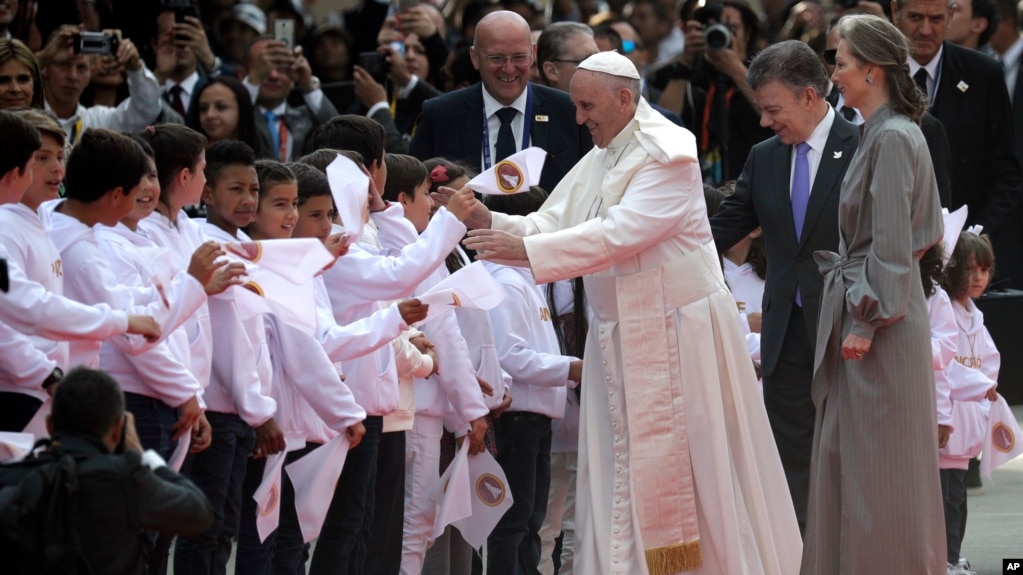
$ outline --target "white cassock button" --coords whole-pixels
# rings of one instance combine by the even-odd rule
[[[616,410],[615,406],[611,406],[610,409],[612,412],[616,411]]]
[[[615,504],[619,504],[621,503],[621,499],[620,498],[616,498],[615,500]]]
[[[613,533],[616,535],[620,533],[620,530],[616,528],[616,529],[613,530]]]
[[[619,549],[620,547],[620,545],[616,543],[613,545],[614,549]]]
[[[615,488],[618,489],[622,488],[621,487],[621,483],[620,482],[616,482],[615,484]]]
[[[620,467],[616,467],[616,473],[621,473],[621,467],[619,466]]]
[[[602,350],[606,350],[606,346],[605,344],[601,344],[601,346],[600,346]]]
[[[603,365],[606,366],[607,366],[607,361],[605,361],[607,360],[603,361]]]
[[[619,513],[615,513],[614,516],[615,519],[619,519],[620,518],[620,514]]]

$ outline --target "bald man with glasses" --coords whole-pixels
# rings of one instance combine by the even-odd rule
[[[510,155],[532,146],[543,148],[548,154],[539,186],[551,191],[561,179],[593,145],[588,129],[575,123],[575,109],[568,95],[558,90],[528,82],[535,52],[527,22],[515,12],[499,11],[485,16],[477,26],[471,54],[473,65],[480,72],[481,82],[426,101],[409,149],[410,154],[422,160],[439,156],[462,162],[478,171],[485,170]]]

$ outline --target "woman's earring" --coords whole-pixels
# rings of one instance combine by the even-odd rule
[[[866,79],[866,83],[868,84],[872,84],[873,82],[872,78],[871,76],[867,76]]]

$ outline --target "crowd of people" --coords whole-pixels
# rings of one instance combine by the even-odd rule
[[[1013,0],[703,1],[691,0],[364,2],[342,8],[298,0],[0,0],[0,253],[10,276],[0,299],[0,431],[34,430],[51,409],[49,432],[65,449],[101,462],[82,484],[86,561],[95,573],[218,574],[262,574],[668,574],[833,575],[884,569],[909,575],[972,574],[961,548],[966,522],[966,468],[984,446],[1000,358],[974,301],[990,286],[1023,287],[1023,6]],[[513,501],[478,550],[441,517],[434,489],[462,449],[495,458]],[[437,314],[419,300],[454,274],[480,265],[504,293],[497,307]],[[516,194],[479,196],[468,181],[534,146],[547,152],[542,172]],[[312,522],[302,504],[308,492],[289,472],[308,456],[335,471]],[[300,285],[283,304],[253,304],[273,273]],[[108,504],[126,490],[103,481],[119,473],[135,481],[129,504]],[[362,215],[338,205],[342,187],[359,198]],[[319,459],[341,443],[342,458]]]

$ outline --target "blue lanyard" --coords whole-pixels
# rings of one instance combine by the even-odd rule
[[[527,84],[527,97],[524,116],[522,145],[521,149],[523,150],[529,147],[532,116],[533,93],[531,84]],[[484,170],[489,169],[492,165],[490,145],[488,117],[485,112],[485,105],[482,123],[482,144],[483,150]]]

